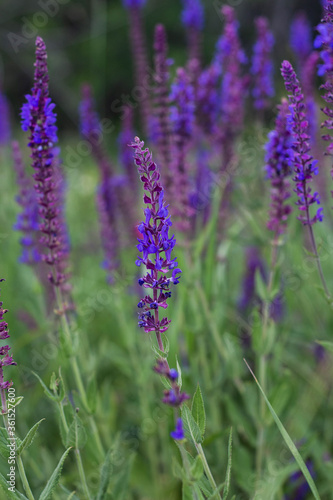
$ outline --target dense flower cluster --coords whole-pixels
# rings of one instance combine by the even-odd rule
[[[218,108],[216,104],[218,101],[218,92],[219,72],[216,64],[212,64],[200,74],[198,81],[198,85],[196,99],[198,123],[209,138],[215,129],[218,112]]]
[[[325,82],[321,87],[324,92],[323,98],[327,104],[322,110],[327,118],[322,124],[322,127],[327,129],[329,132],[322,137],[328,144],[326,150],[326,154],[333,157],[333,139],[330,131],[333,129],[333,111],[332,107],[333,97],[333,46],[332,42],[333,36],[333,0],[327,0],[327,1],[324,7],[324,18],[321,23],[316,27],[319,34],[315,40],[315,47],[320,49],[321,64],[319,65],[318,74],[324,77]],[[333,168],[330,173],[333,177]]]
[[[195,120],[195,100],[194,89],[184,68],[178,68],[176,78],[171,87],[170,100],[173,104],[170,109],[170,120],[173,128],[173,132],[180,140],[185,141],[191,138]]]
[[[38,246],[39,216],[39,212],[36,194],[31,177],[26,175],[21,153],[18,142],[14,141],[12,145],[14,167],[16,172],[17,182],[19,189],[19,193],[16,199],[22,210],[18,215],[16,223],[13,228],[23,233],[23,237],[19,240],[22,246],[22,252],[19,261],[26,264],[32,265],[40,261],[41,258]]]
[[[7,345],[0,347],[0,389],[1,393],[2,407],[4,408],[3,394],[3,390],[8,389],[12,384],[12,382],[4,381],[3,371],[3,367],[11,365],[16,365],[12,357],[9,353],[10,347]],[[4,319],[4,315],[8,311],[5,309],[3,309],[3,304],[4,303],[0,302],[0,340],[5,340],[10,337],[7,323]],[[4,281],[4,279],[0,279],[0,282]]]
[[[43,255],[43,260],[53,269],[49,274],[49,279],[54,286],[62,286],[67,278],[63,270],[63,263],[65,255],[65,244],[66,236],[63,231],[63,225],[59,217],[59,200],[56,183],[54,166],[56,151],[55,145],[58,141],[57,134],[55,107],[49,96],[48,83],[47,56],[45,44],[41,38],[37,36],[36,43],[36,56],[34,82],[31,94],[26,96],[27,101],[22,107],[21,115],[22,121],[22,130],[30,131],[29,146],[32,152],[31,157],[33,161],[32,165],[35,171],[34,176],[39,206],[40,230],[43,234],[41,241],[42,246],[48,250]]]
[[[312,28],[308,18],[304,11],[298,11],[293,19],[290,29],[290,45],[297,58],[297,67],[301,70],[303,65],[308,57],[312,50]]]
[[[256,109],[261,110],[266,109],[270,102],[270,98],[274,97],[273,68],[271,57],[274,43],[274,38],[269,28],[268,20],[263,17],[258,17],[255,22],[257,30],[257,41],[254,46],[251,72],[253,76],[253,85],[252,94],[254,98],[254,105]]]
[[[292,133],[289,122],[289,108],[287,99],[283,99],[281,104],[278,108],[279,112],[275,124],[275,129],[269,133],[269,140],[266,146],[265,168],[268,176],[271,182],[271,205],[267,227],[277,235],[281,234],[285,231],[287,219],[291,211],[291,206],[285,203],[290,197],[290,184],[288,179],[292,172],[293,159],[292,140]]]
[[[138,302],[139,314],[139,326],[146,332],[155,332],[160,351],[164,351],[161,334],[167,331],[170,321],[166,317],[160,318],[159,313],[161,308],[165,310],[168,306],[167,301],[171,296],[170,287],[179,283],[181,271],[178,267],[177,258],[172,258],[171,254],[176,242],[174,235],[169,236],[169,230],[172,225],[167,207],[164,202],[164,191],[160,181],[160,174],[149,150],[145,148],[143,143],[137,137],[131,146],[135,151],[135,160],[145,192],[143,200],[147,207],[144,212],[146,220],[139,224],[138,229],[142,236],[138,241],[137,249],[143,256],[137,258],[136,265],[140,267],[142,263],[146,268],[147,273],[137,281],[148,293]],[[170,389],[165,391],[163,402],[174,407],[179,407],[188,396],[181,392],[177,383],[178,375],[177,371],[169,368],[168,362],[164,359],[158,359],[155,371],[169,380],[171,384]],[[176,439],[183,439],[182,423],[178,420],[176,429],[172,435]],[[166,275],[171,271],[171,276]]]
[[[310,138],[308,134],[309,130],[309,125],[306,116],[306,109],[303,96],[298,79],[292,66],[289,61],[283,61],[281,72],[285,83],[286,89],[289,93],[289,99],[291,114],[291,127],[293,139],[293,143],[292,147],[294,152],[293,161],[293,169],[295,175],[293,179],[296,184],[295,191],[298,197],[297,205],[300,211],[304,214],[297,218],[305,225],[311,225],[318,221],[322,221],[323,217],[321,206],[313,217],[310,216],[310,206],[313,204],[320,204],[319,194],[317,192],[311,193],[311,189],[309,183],[313,180],[313,176],[318,174],[317,162],[311,154],[309,142]]]

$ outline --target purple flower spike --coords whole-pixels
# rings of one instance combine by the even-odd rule
[[[306,109],[304,99],[299,83],[292,65],[287,61],[283,61],[281,72],[284,79],[286,89],[289,93],[289,100],[291,115],[291,127],[293,139],[293,143],[292,147],[294,151],[293,168],[295,174],[293,181],[297,184],[294,190],[299,198],[296,204],[303,214],[297,218],[305,225],[313,225],[314,223],[323,219],[322,208],[319,208],[313,217],[310,216],[310,206],[314,204],[320,204],[319,194],[317,192],[311,193],[311,189],[309,183],[313,180],[313,176],[318,174],[317,162],[310,153],[309,136],[309,125],[305,115]]]
[[[160,177],[156,164],[152,160],[152,156],[148,149],[143,149],[144,143],[137,138],[131,146],[135,151],[135,162],[146,192],[144,196],[144,203],[148,206],[145,210],[145,221],[139,224],[138,229],[142,236],[138,241],[137,247],[142,256],[135,261],[138,266],[144,264],[148,273],[142,278],[143,282],[142,286],[146,289],[151,290],[152,295],[147,295],[140,301],[139,326],[144,328],[145,332],[165,332],[170,322],[167,318],[159,319],[159,309],[167,309],[167,300],[170,296],[170,285],[178,283],[181,271],[175,258],[172,259],[171,254],[176,242],[174,235],[169,236],[169,230],[172,225],[167,207],[164,202],[164,191],[159,181]],[[167,273],[172,271],[172,275],[167,278]]]
[[[289,108],[287,99],[283,99],[281,104],[278,108],[279,112],[275,124],[275,129],[269,135],[269,140],[266,146],[266,155],[265,159],[267,176],[271,182],[271,205],[267,227],[278,236],[285,232],[288,217],[292,210],[290,205],[286,204],[286,200],[290,199],[290,184],[288,179],[292,172],[293,159],[292,140],[292,133],[289,122]]]
[[[198,124],[209,138],[215,130],[218,113],[217,104],[219,98],[218,91],[219,72],[216,65],[213,64],[200,74],[198,81],[197,93],[196,97],[197,107]]]
[[[324,77],[325,83],[320,87],[324,91],[323,98],[327,104],[322,110],[327,118],[320,126],[327,129],[328,133],[322,136],[324,141],[328,142],[325,155],[333,156],[333,139],[330,131],[333,129],[333,110],[332,106],[333,84],[333,47],[332,43],[333,35],[333,0],[327,0],[326,4],[324,7],[324,18],[321,23],[317,26],[318,35],[315,41],[315,47],[320,49],[321,64],[319,65],[318,74]],[[333,168],[331,171],[331,175],[333,178]]]
[[[10,347],[7,345],[0,347],[0,388],[2,408],[4,414],[6,407],[6,401],[5,392],[12,384],[12,382],[6,381],[4,380],[3,369],[4,366],[15,365],[17,364],[9,354]],[[10,337],[8,327],[8,323],[4,319],[4,314],[7,313],[7,309],[3,309],[3,304],[4,303],[0,302],[0,340],[5,340]],[[4,279],[0,279],[0,282],[4,281]]]
[[[297,59],[297,66],[300,71],[302,67],[312,50],[312,27],[306,14],[304,11],[298,11],[293,19],[290,29],[290,45]]]
[[[302,71],[302,84],[304,92],[307,119],[309,123],[309,130],[312,143],[315,143],[318,126],[317,112],[316,97],[316,91],[315,80],[319,58],[319,54],[317,52],[313,51],[308,57],[305,62]]]
[[[9,144],[11,134],[10,121],[9,105],[6,96],[2,93],[0,88],[0,146],[5,146]]]
[[[200,61],[201,57],[201,32],[203,27],[204,21],[204,11],[203,6],[201,0],[182,0],[183,8],[181,18],[182,22],[186,29],[188,43],[189,57],[189,61],[194,59]]]
[[[175,430],[170,433],[170,435],[173,439],[177,440],[181,440],[185,439],[185,436],[183,428],[183,423],[181,418],[178,418],[177,421]]]
[[[173,128],[174,134],[183,142],[187,141],[192,137],[195,117],[195,107],[194,90],[192,85],[186,72],[183,68],[178,68],[176,78],[171,87],[170,101],[174,103],[171,107],[170,112],[170,118]]]
[[[66,237],[64,233],[63,221],[60,215],[58,185],[56,167],[56,151],[55,144],[57,140],[56,114],[54,112],[54,105],[49,96],[48,83],[49,79],[47,67],[47,54],[45,45],[41,37],[36,38],[36,56],[34,82],[31,94],[26,96],[27,101],[22,107],[21,115],[22,119],[22,129],[30,132],[28,145],[31,149],[32,165],[35,171],[34,178],[36,182],[35,186],[39,207],[39,215],[41,220],[40,229],[43,235],[40,241],[45,250],[42,256],[43,260],[53,269],[48,276],[51,283],[55,286],[64,286],[67,279],[64,269],[65,256],[67,256]]]
[[[154,59],[155,64],[154,83],[154,94],[155,118],[156,124],[154,134],[156,141],[160,159],[162,166],[162,171],[165,176],[166,187],[170,186],[170,174],[168,168],[170,164],[170,132],[169,109],[169,70],[170,62],[167,58],[168,49],[166,32],[163,24],[159,24],[155,27],[154,46],[154,50],[155,54]]]
[[[269,28],[268,20],[263,17],[258,17],[255,22],[257,30],[257,41],[254,47],[253,52],[252,67],[251,71],[253,76],[253,87],[252,94],[254,98],[254,105],[257,110],[264,110],[268,108],[270,103],[270,99],[274,96],[273,69],[273,66],[271,58],[274,42],[274,38]]]

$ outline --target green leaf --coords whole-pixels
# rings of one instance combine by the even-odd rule
[[[192,415],[200,430],[202,440],[201,443],[203,441],[205,432],[206,424],[206,417],[203,399],[201,390],[199,384],[198,385],[196,391],[193,398],[191,411]]]
[[[18,457],[26,448],[27,448],[31,445],[38,430],[39,426],[43,420],[46,420],[43,418],[38,422],[30,429],[25,437],[17,448],[16,453]]]
[[[8,499],[15,500],[28,500],[26,496],[22,494],[17,490],[12,491],[8,489],[9,485],[6,478],[0,473],[0,486],[6,495],[7,500]]]
[[[61,474],[62,468],[65,460],[71,448],[68,448],[64,453],[60,459],[60,460],[56,468],[52,474],[46,485],[44,489],[41,493],[39,497],[39,500],[47,500],[51,498],[53,491],[57,485],[59,481]]]
[[[33,375],[38,379],[43,388],[45,393],[49,399],[56,402],[60,399],[52,393],[48,388],[41,378],[40,378],[38,374],[32,371]]]
[[[229,437],[228,448],[228,460],[226,473],[224,487],[222,500],[227,500],[230,488],[231,469],[232,467],[232,428],[231,428]]]
[[[182,489],[182,500],[193,500],[193,497],[191,487],[187,482],[183,482]]]
[[[167,358],[169,353],[169,344],[170,346],[169,340],[166,334],[165,333],[161,333],[162,342],[163,342],[164,351],[160,350],[155,344],[152,344],[152,349],[158,357]]]
[[[76,491],[74,491],[68,496],[67,500],[71,500],[75,497]]]
[[[178,378],[177,383],[180,389],[181,389],[182,385],[182,373],[181,368],[178,361],[178,357],[176,355],[176,365],[178,374]]]
[[[307,467],[295,445],[270,403],[253,372],[248,364],[244,358],[245,362],[257,385],[261,393],[262,394],[269,409],[282,436],[290,451],[294,457],[308,484],[316,500],[320,500],[319,494],[315,484]]]
[[[93,414],[96,412],[97,404],[97,393],[98,395],[96,377],[93,375],[88,382],[87,393],[87,400],[90,412]]]
[[[259,269],[260,268],[257,268],[255,274],[255,288],[258,295],[263,301],[265,301],[269,300],[269,296],[268,292],[267,285],[264,280]]]
[[[79,449],[83,448],[86,442],[87,438],[86,432],[82,422],[80,418],[75,413],[73,421],[70,426],[68,432],[66,440],[66,447],[74,447],[75,449]]]
[[[194,444],[203,442],[202,441],[201,432],[199,427],[195,420],[194,419],[190,410],[186,405],[183,405],[181,410],[184,427],[185,432],[189,435],[192,440]]]
[[[186,475],[184,470],[181,465],[177,460],[175,457],[173,457],[172,462],[172,467],[173,475],[182,481],[185,481],[186,479]]]
[[[202,476],[204,471],[203,466],[202,460],[201,456],[198,455],[195,459],[195,460],[190,469],[191,475],[192,478],[196,481],[198,481]]]
[[[327,341],[316,341],[317,343],[321,345],[330,352],[333,352],[333,342]]]
[[[112,454],[112,447],[107,453],[105,460],[102,467],[101,473],[100,484],[97,496],[96,495],[96,500],[103,500],[105,497],[111,477],[113,469],[113,466],[111,458]]]
[[[116,481],[113,486],[112,493],[114,500],[123,500],[128,490],[128,486],[130,474],[135,456],[133,453],[129,458],[124,466],[122,466],[116,477]]]

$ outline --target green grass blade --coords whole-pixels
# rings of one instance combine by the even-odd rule
[[[229,437],[228,448],[228,460],[226,473],[225,480],[225,485],[224,487],[222,500],[227,500],[230,488],[231,469],[232,467],[232,428],[231,428]]]
[[[245,362],[257,385],[263,396],[275,422],[284,440],[295,459],[307,482],[316,500],[320,500],[320,497],[318,491],[314,482],[307,467],[295,445],[284,427],[277,414],[276,414],[267,397],[260,385],[256,377],[248,364],[244,358],[244,362]]]

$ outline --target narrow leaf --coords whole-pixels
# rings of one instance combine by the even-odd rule
[[[244,358],[244,362],[245,362],[259,389],[262,394],[271,413],[280,432],[290,451],[294,457],[308,484],[316,500],[320,500],[320,496],[313,480],[306,465],[301,456],[295,445],[270,403],[253,372],[248,364]]]
[[[26,448],[27,448],[31,445],[38,430],[39,426],[43,420],[46,420],[43,418],[38,422],[30,429],[25,437],[17,448],[16,453],[18,457]]]
[[[195,460],[193,464],[190,469],[192,478],[196,481],[198,481],[202,476],[204,471],[201,456],[198,455]]]
[[[87,393],[87,400],[90,412],[93,414],[96,412],[97,402],[97,393],[98,395],[96,377],[92,376],[88,382]]]
[[[124,498],[128,498],[128,496],[124,496],[127,494],[130,475],[135,455],[133,453],[127,461],[124,467],[123,466],[117,475],[117,479],[113,487],[112,492],[113,496],[115,500],[123,500]]]
[[[225,485],[224,487],[222,500],[227,500],[230,488],[231,469],[232,467],[232,428],[231,428],[229,437],[228,448],[228,460],[226,473],[225,480]]]
[[[107,453],[105,460],[102,467],[101,474],[100,484],[97,496],[96,495],[96,500],[103,500],[105,497],[111,477],[113,469],[113,466],[111,458],[112,452],[112,447]]]
[[[83,424],[80,418],[75,414],[74,419],[69,428],[66,440],[66,447],[73,447],[77,449],[83,448],[86,442],[87,438],[86,432],[84,428]]]
[[[201,390],[199,384],[198,385],[196,391],[193,398],[191,411],[194,419],[200,429],[202,441],[204,438],[205,431],[206,425],[206,417],[203,399]]]
[[[199,427],[195,420],[194,419],[190,410],[186,405],[183,405],[182,410],[182,416],[184,427],[185,432],[187,432],[192,440],[194,444],[203,442],[202,441],[201,432]]]
[[[57,485],[59,481],[61,474],[62,468],[65,460],[71,448],[68,448],[64,453],[60,459],[60,460],[56,468],[52,474],[40,496],[39,495],[39,500],[47,500],[51,498],[53,491]]]
[[[0,488],[5,492],[6,496],[7,499],[14,500],[28,500],[26,496],[20,493],[18,490],[14,489],[14,491],[8,489],[9,485],[7,480],[0,472]]]
[[[50,399],[57,402],[58,401],[58,397],[53,394],[48,388],[41,378],[40,378],[38,374],[32,371],[33,375],[38,379],[43,388],[45,393],[49,399]]]
[[[176,357],[176,365],[178,374],[178,378],[177,382],[180,389],[181,389],[182,385],[182,373],[181,368],[179,364],[177,356]]]
[[[333,352],[333,342],[327,341],[317,341],[317,343],[318,343],[330,352]]]

